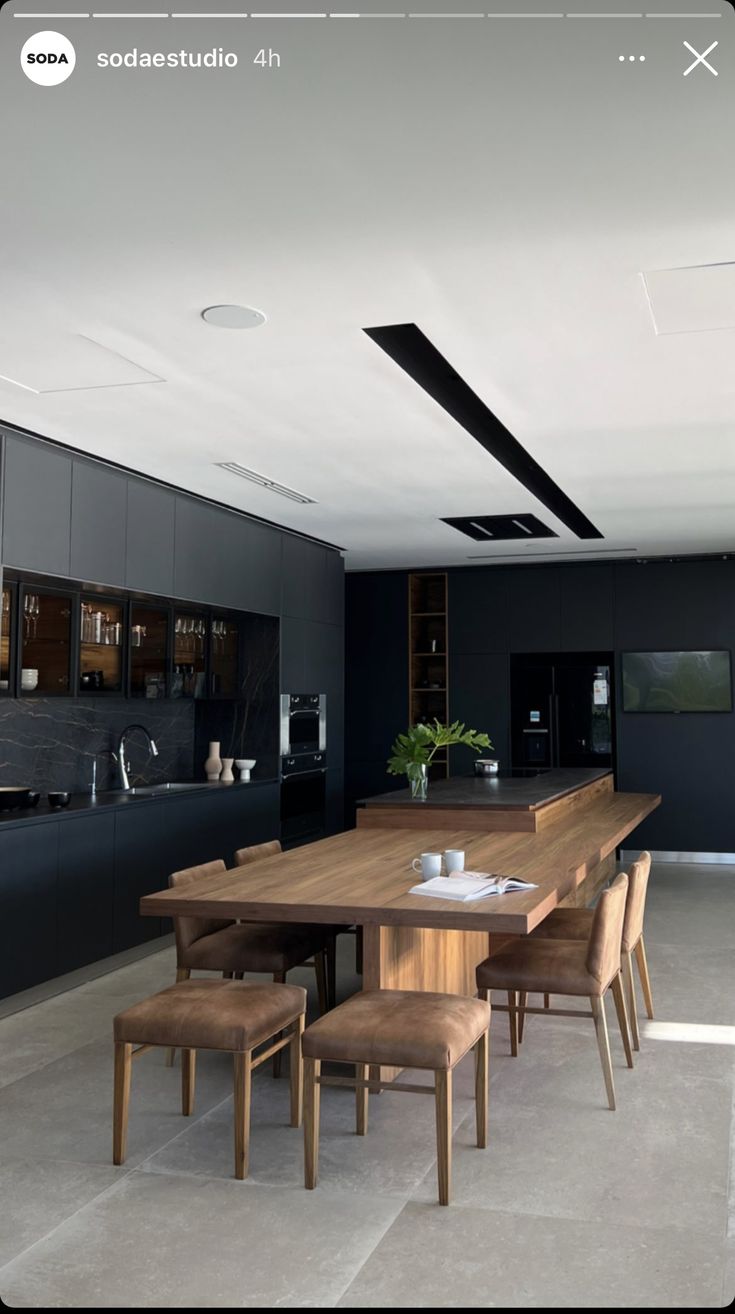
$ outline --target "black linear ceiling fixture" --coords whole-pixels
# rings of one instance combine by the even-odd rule
[[[475,541],[495,542],[547,538],[555,538],[559,536],[534,515],[524,513],[516,516],[502,515],[442,518],[443,522],[460,531]]]
[[[461,425],[481,446],[580,539],[599,539],[605,537],[551,478],[468,385],[414,323],[365,328],[364,332]]]

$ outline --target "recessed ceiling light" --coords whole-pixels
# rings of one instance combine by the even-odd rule
[[[208,306],[201,313],[201,317],[205,322],[220,327],[232,329],[247,329],[261,326],[267,321],[264,313],[252,307],[228,304]]]

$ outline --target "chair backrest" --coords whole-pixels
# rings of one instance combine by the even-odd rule
[[[629,874],[629,882],[622,936],[622,950],[627,953],[632,952],[642,935],[647,888],[651,867],[651,854],[645,850],[632,865]]]
[[[270,841],[236,850],[234,857],[236,866],[240,866],[249,864],[282,852],[282,847],[278,838]]]
[[[608,889],[602,892],[596,906],[588,944],[586,962],[587,971],[600,983],[601,989],[605,990],[620,969],[622,933],[628,886],[628,876],[620,872]]]
[[[196,941],[207,935],[231,925],[232,919],[223,920],[199,917],[177,916],[174,920],[177,954],[180,955]],[[182,887],[200,878],[225,873],[226,869],[224,861],[220,859],[172,873],[169,877],[169,887]]]

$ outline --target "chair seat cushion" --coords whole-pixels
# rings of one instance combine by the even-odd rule
[[[181,1048],[246,1051],[263,1042],[306,1011],[306,992],[302,987],[283,984],[201,980],[190,980],[169,987],[118,1014],[114,1020],[114,1037],[116,1041]]]
[[[393,990],[368,990],[357,994],[315,1022],[303,1035],[303,1054],[309,1057],[355,1063],[380,1064],[409,1068],[446,1069],[453,1067],[478,1040],[490,1023],[490,1009],[486,1002],[474,998],[436,993]]]
[[[504,948],[477,966],[476,973],[478,988],[589,996],[602,994],[608,983],[603,988],[599,980],[588,971],[586,965],[587,941],[536,938],[529,936],[520,938],[512,945]]]
[[[594,910],[586,908],[555,908],[531,933],[534,938],[549,938],[588,941],[594,917]]]
[[[323,950],[327,941],[326,928],[314,925],[263,923],[235,923],[195,941],[179,955],[178,966],[192,969],[275,973],[285,972],[305,962],[315,954]]]

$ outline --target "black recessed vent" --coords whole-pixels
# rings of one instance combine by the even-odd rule
[[[551,478],[468,385],[414,323],[365,328],[365,333],[379,346],[535,497],[580,539],[599,539],[605,537]]]
[[[443,522],[458,530],[474,540],[484,542],[554,538],[559,536],[532,514],[521,514],[517,516],[501,515],[441,518]]]

